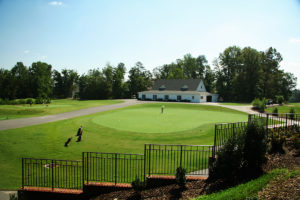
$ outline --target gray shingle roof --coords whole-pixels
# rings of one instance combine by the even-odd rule
[[[181,91],[184,86],[184,88],[185,91],[196,91],[197,88],[201,81],[201,79],[163,79],[159,79],[161,80],[156,80],[153,87],[152,86],[152,90],[159,90],[161,86],[165,86],[165,90],[172,90]]]

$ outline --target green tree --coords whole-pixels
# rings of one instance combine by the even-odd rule
[[[138,92],[146,90],[150,87],[152,86],[152,75],[150,71],[146,70],[141,62],[137,62],[134,67],[131,68],[129,72],[129,77],[128,84],[131,97],[133,95],[138,95]]]
[[[21,62],[17,62],[17,63],[11,70],[12,80],[14,83],[15,88],[16,90],[16,94],[15,98],[27,98],[30,91],[29,83],[30,83],[29,75],[29,71],[27,67]]]
[[[124,98],[125,96],[124,80],[125,72],[126,74],[126,69],[124,63],[119,63],[117,67],[113,69],[113,82],[112,87],[113,97],[116,99]]]
[[[35,62],[37,63],[32,63],[31,67],[29,69],[29,75],[31,83],[30,84],[32,97],[47,98],[51,97],[53,84],[52,75],[52,70],[51,72],[52,66],[46,63],[40,62]]]

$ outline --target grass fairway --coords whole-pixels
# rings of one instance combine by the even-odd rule
[[[21,157],[43,158],[80,160],[83,151],[135,153],[143,153],[144,143],[188,144],[213,144],[214,128],[214,123],[219,122],[247,121],[247,114],[225,108],[220,107],[200,105],[165,103],[164,124],[159,117],[163,117],[160,113],[161,104],[157,103],[153,104],[144,104],[75,118],[51,123],[10,130],[0,131],[0,189],[16,189],[21,186]],[[83,125],[83,141],[77,144],[75,135],[80,125]],[[64,147],[64,142],[73,135],[73,139],[68,147]],[[149,121],[149,116],[143,113],[149,113],[154,116],[160,116]],[[122,120],[128,120],[121,123],[115,121],[122,116]],[[172,113],[178,117],[172,117],[168,112]]]
[[[278,110],[278,113],[290,113],[290,109],[293,108],[294,108],[295,112],[296,113],[300,113],[300,103],[288,103],[290,104],[280,106],[276,106]],[[271,108],[267,108],[266,111],[270,113],[272,113],[272,111],[273,111],[275,107],[269,107]]]
[[[67,99],[61,99],[59,100],[52,100],[51,104],[48,105],[48,108],[46,105],[38,104],[34,104],[30,107],[31,106],[27,104],[23,105],[0,105],[0,120],[12,119],[19,118],[32,117],[48,115],[66,112],[82,109],[86,108],[99,106],[111,104],[121,103],[123,101],[117,100],[92,100],[86,101]]]

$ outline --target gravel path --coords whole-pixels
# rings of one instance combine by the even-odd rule
[[[125,107],[138,104],[144,103],[145,102],[137,101],[134,99],[125,99],[123,103],[107,105],[97,107],[93,107],[85,109],[68,112],[52,115],[43,116],[39,117],[25,118],[18,119],[4,120],[0,121],[0,131],[3,130],[13,129],[18,128],[35,125],[52,122],[62,120],[68,119],[72,118],[91,114],[99,112],[103,112],[106,111]]]

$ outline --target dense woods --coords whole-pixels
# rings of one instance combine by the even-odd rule
[[[223,51],[214,61],[212,66],[209,65],[205,56],[201,55],[194,57],[190,54],[186,54],[183,58],[178,59],[174,62],[154,68],[152,73],[144,67],[142,63],[138,62],[128,70],[128,79],[124,80],[127,70],[124,63],[119,63],[117,66],[107,65],[101,69],[91,69],[85,74],[80,75],[75,71],[71,69],[64,69],[60,72],[52,69],[52,65],[41,62],[37,62],[28,67],[19,61],[11,70],[0,69],[0,87],[1,89],[0,98],[5,99],[34,98],[61,98],[76,97],[82,99],[110,99],[131,98],[139,92],[147,89],[151,87],[154,79],[182,79],[199,78],[203,79],[208,91],[214,93],[218,93],[224,101],[238,101],[249,102],[256,98],[267,98],[272,99],[281,94],[287,101],[291,96],[294,101],[299,98],[299,90],[294,90],[296,85],[296,77],[292,74],[280,69],[280,64],[283,58],[277,50],[271,47],[265,51],[259,51],[250,47],[246,47],[242,49],[236,46],[230,46]]]

